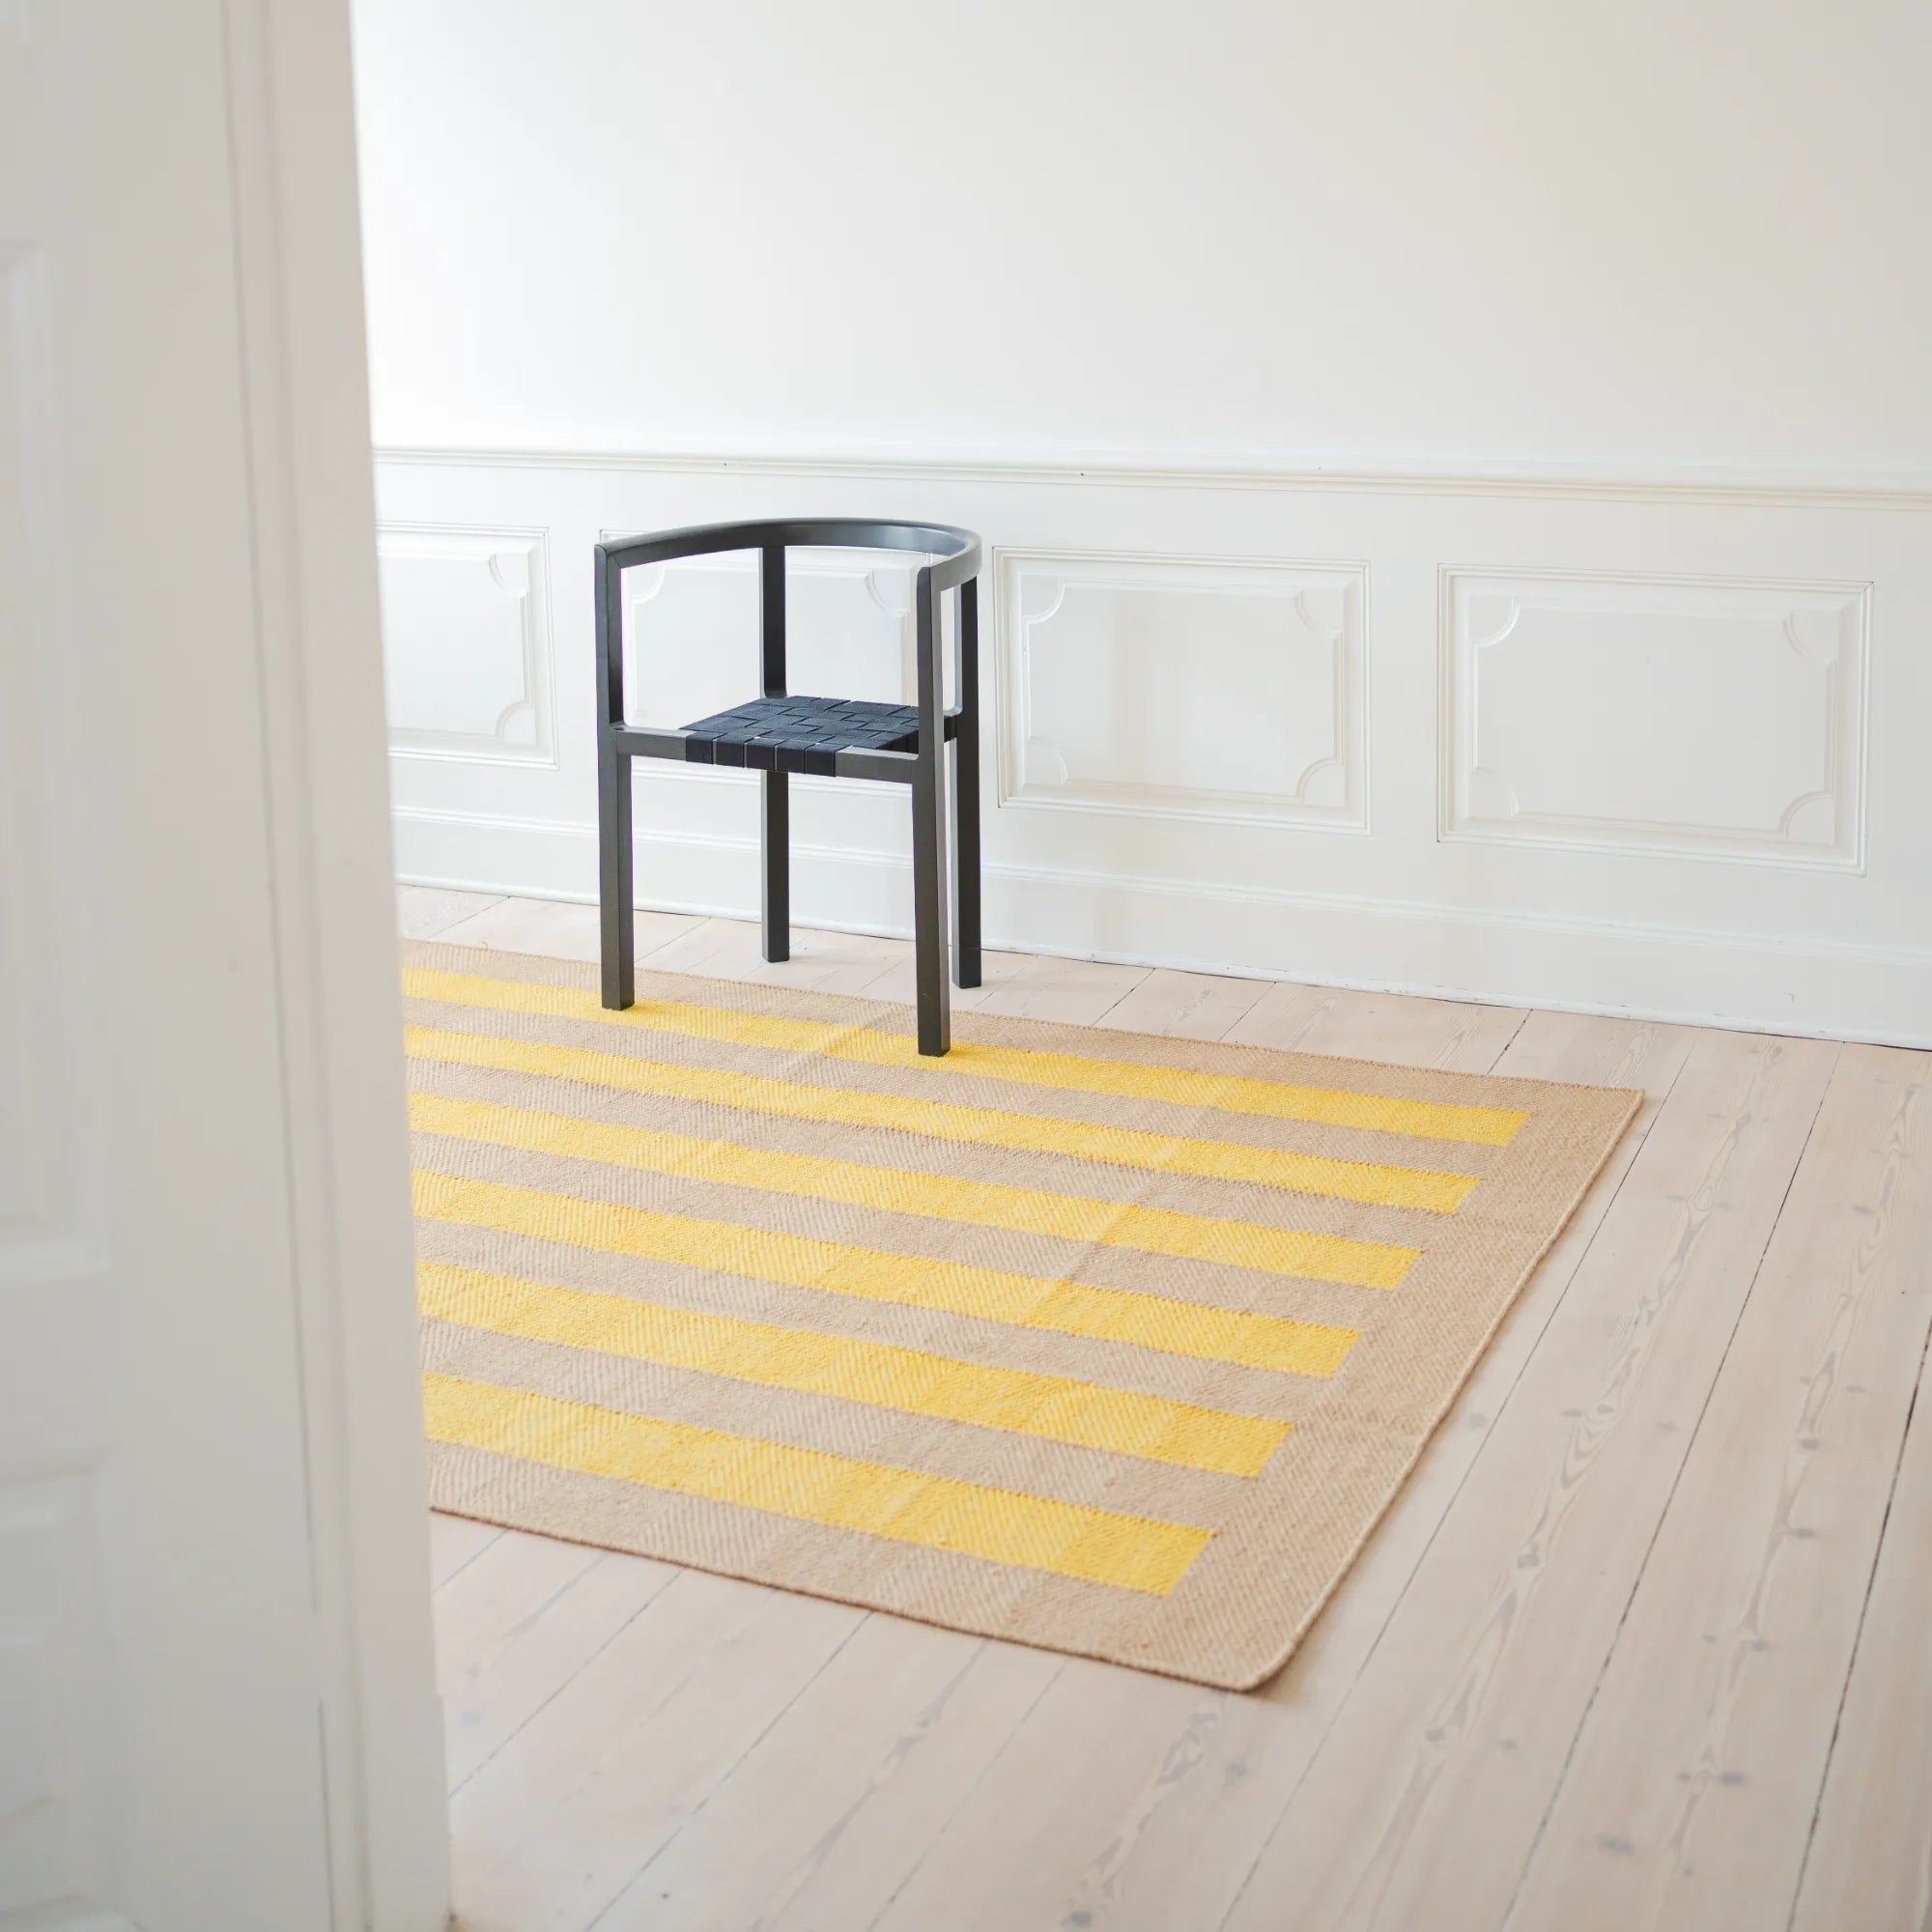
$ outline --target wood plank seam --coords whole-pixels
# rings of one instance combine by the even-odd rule
[[[856,1610],[854,1623],[817,1666],[798,1685],[751,1742],[713,1782],[702,1798],[639,1866],[603,1907],[588,1920],[584,1932],[593,1932],[642,1880],[650,1867],[702,1811],[791,1709],[834,1662],[875,1613],[868,1610]]]
[[[958,1797],[940,1828],[929,1836],[917,1859],[908,1866],[866,1926],[865,1932],[873,1932],[926,1863],[927,1858],[945,1839],[950,1829],[1025,1728],[1028,1721],[1065,1674],[1072,1660],[1062,1660],[1040,1686],[1038,1691],[998,1750],[992,1754]]]
[[[560,1696],[570,1685],[631,1628],[678,1579],[680,1573],[673,1571],[654,1587],[645,1599],[552,1688],[551,1691],[449,1788],[452,1798],[479,1775]],[[535,1621],[586,1577],[595,1566],[588,1566],[542,1605],[531,1622]]]
[[[1618,1619],[1576,1724],[1559,1772],[1549,1787],[1543,1812],[1527,1848],[1505,1916],[1505,1926],[1513,1918],[1524,1886],[1540,1855],[1549,1819],[1563,1791],[1616,1652],[1685,1472],[1690,1465],[1712,1401],[1758,1285],[1791,1194],[1802,1172],[1842,1055],[1834,1052],[1797,1157],[1786,1179],[1776,1210],[1767,1222],[1764,1242],[1752,1267],[1749,1285],[1740,1299],[1723,1349],[1700,1401],[1698,1413],[1647,1540],[1644,1556],[1633,1573]]]
[[[1932,1405],[1925,1405],[1927,1365],[1932,1363],[1932,1330],[1928,1330],[1927,1343],[1921,1350],[1912,1401],[1893,1463],[1879,1533],[1871,1554],[1847,1671],[1841,1685],[1807,1831],[1805,1846],[1797,1870],[1790,1906],[1785,1921],[1787,1928],[1795,1923],[1804,1899],[1805,1884],[1839,1745],[1849,1696],[1859,1666],[1879,1571],[1893,1525],[1893,1509],[1915,1426],[1931,1428]]]
[[[486,1541],[470,1551],[436,1587],[439,1592],[445,1589],[487,1550],[497,1539],[493,1538]],[[504,1532],[498,1531],[499,1536]]]

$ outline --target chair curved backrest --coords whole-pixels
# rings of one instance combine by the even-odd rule
[[[595,546],[598,664],[603,724],[614,730],[624,724],[621,574],[631,568],[731,551],[755,550],[760,553],[762,689],[768,696],[786,692],[785,552],[791,548],[837,548],[913,551],[931,557],[916,574],[914,603],[922,743],[930,755],[940,741],[943,684],[940,668],[939,596],[956,590],[962,602],[956,659],[962,710],[977,720],[977,582],[982,558],[979,535],[961,527],[909,521],[843,517],[753,521],[696,526],[611,540]]]
[[[597,546],[597,554],[606,567],[619,571],[639,565],[737,550],[803,547],[922,551],[936,559],[928,568],[934,591],[950,590],[979,574],[981,558],[980,539],[974,532],[949,526],[857,518],[822,518],[732,523],[693,526],[616,540]]]

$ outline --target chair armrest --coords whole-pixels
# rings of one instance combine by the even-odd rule
[[[594,548],[600,566],[613,565],[620,570],[639,565],[731,551],[759,549],[783,539],[772,535],[774,525],[757,523],[692,526],[599,544]]]

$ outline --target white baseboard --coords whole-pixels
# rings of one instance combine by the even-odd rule
[[[1932,1047],[1932,952],[1780,941],[1728,932],[1652,928],[1199,882],[990,865],[984,874],[986,942],[990,947],[1184,970],[1772,1033]],[[595,827],[404,810],[395,816],[398,875],[410,884],[583,902],[596,899]],[[637,842],[640,904],[656,910],[752,918],[757,903],[757,846],[749,839],[639,830]],[[793,908],[802,926],[909,935],[911,878],[906,862],[892,854],[799,845],[793,851]]]

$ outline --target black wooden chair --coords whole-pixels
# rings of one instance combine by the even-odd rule
[[[919,1053],[943,1056],[951,1044],[946,904],[945,745],[954,742],[955,894],[952,975],[962,989],[980,984],[978,598],[980,543],[973,532],[946,526],[851,518],[700,526],[596,546],[602,1005],[626,1009],[635,1002],[632,759],[649,757],[755,769],[763,773],[763,944],[768,961],[789,957],[788,775],[795,772],[905,783],[911,787]],[[621,582],[624,570],[694,555],[755,549],[761,559],[762,696],[677,730],[644,728],[627,723],[624,691]],[[785,555],[788,546],[911,551],[933,558],[916,573],[917,705],[789,695],[785,660]],[[956,709],[945,709],[939,598],[956,589]]]

